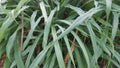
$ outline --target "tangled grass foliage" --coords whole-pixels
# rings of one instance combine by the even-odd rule
[[[112,68],[116,67],[119,68],[120,66],[120,20],[120,0],[0,0],[0,58],[1,56],[0,63],[5,68]]]

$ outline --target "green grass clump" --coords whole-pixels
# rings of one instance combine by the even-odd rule
[[[104,68],[102,67],[109,68],[120,67],[120,41],[119,43],[120,35],[120,4],[119,6],[120,2],[119,0],[0,0],[0,59],[0,64],[2,63],[2,67],[7,68]]]

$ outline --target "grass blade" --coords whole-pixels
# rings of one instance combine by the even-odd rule
[[[52,10],[49,16],[46,24],[45,25],[44,33],[42,46],[43,46],[44,49],[47,44],[49,34],[50,30],[50,28],[54,14],[55,14],[56,8]]]
[[[106,0],[106,8],[107,20],[108,22],[110,11],[111,13],[112,1],[113,0]]]
[[[14,54],[15,58],[15,62],[16,62],[18,68],[25,68],[24,64],[23,63],[20,51],[19,46],[19,41],[17,39],[16,46],[14,48],[15,53]]]
[[[71,25],[57,38],[59,39],[70,32],[72,30],[76,27],[83,23],[83,22],[94,14],[98,12],[99,11],[101,11],[101,9],[94,9],[96,8],[92,9],[87,12],[81,16],[77,17]]]
[[[36,27],[40,21],[42,17],[42,16],[38,18],[36,22],[34,20],[36,16],[37,12],[36,10],[35,13],[34,11],[31,17],[31,29],[28,34],[26,39],[23,44],[23,51],[25,49],[29,42],[31,38]]]
[[[45,22],[47,22],[48,17],[47,16],[47,12],[46,11],[44,2],[40,2],[40,5],[39,3],[42,13],[42,14],[44,18]]]
[[[29,67],[31,56],[32,58],[33,53],[38,42],[42,35],[42,32],[36,39],[34,43],[31,47],[29,52],[28,57],[26,61],[25,66],[27,68]]]
[[[73,31],[72,34],[75,38],[80,46],[84,55],[87,65],[88,68],[90,68],[90,62],[87,52],[86,47],[85,49],[84,45],[80,39],[79,36],[77,36]]]
[[[115,13],[113,13],[114,17],[113,22],[112,34],[111,37],[113,41],[115,37],[118,29],[119,21],[119,14]]]
[[[65,68],[65,67],[62,54],[58,40],[54,45],[55,51],[57,57],[58,63],[60,68]],[[52,31],[53,39],[55,40],[57,38],[56,33],[56,31],[54,27],[52,27]]]

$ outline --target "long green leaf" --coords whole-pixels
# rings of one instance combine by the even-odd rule
[[[70,32],[72,30],[76,27],[83,23],[83,22],[94,14],[102,10],[100,8],[98,9],[99,8],[94,8],[90,10],[84,14],[76,18],[72,24],[59,36],[58,37],[57,39],[59,39]]]
[[[58,63],[60,68],[65,68],[63,57],[60,47],[58,40],[54,45],[55,51],[57,57]],[[52,27],[52,31],[53,39],[55,40],[57,37],[55,27]]]
[[[50,30],[50,28],[54,14],[55,14],[56,8],[52,10],[50,14],[46,23],[45,24],[44,34],[43,38],[43,42],[42,45],[44,49],[47,44],[49,34]]]
[[[34,43],[31,47],[26,61],[25,66],[27,68],[29,67],[31,56],[32,58],[33,53],[38,42],[42,35],[42,32],[36,39]]]
[[[72,34],[75,38],[80,46],[84,55],[87,65],[88,68],[90,68],[90,62],[88,54],[86,49],[84,45],[80,39],[80,37],[73,32],[72,33]]]
[[[20,51],[19,46],[19,44],[18,39],[16,43],[15,41],[16,45],[14,48],[14,53],[15,51],[14,55],[15,57],[15,61],[16,63],[18,68],[25,68],[24,64],[23,63]]]
[[[119,14],[115,13],[113,13],[114,17],[113,22],[112,34],[111,37],[113,41],[115,37],[118,29],[119,21]]]
[[[36,22],[35,22],[34,18],[35,19],[37,12],[38,11],[34,11],[31,17],[31,29],[28,34],[26,39],[23,44],[23,51],[25,49],[29,42],[31,38],[36,27],[39,23],[42,17],[42,16],[38,18]]]

